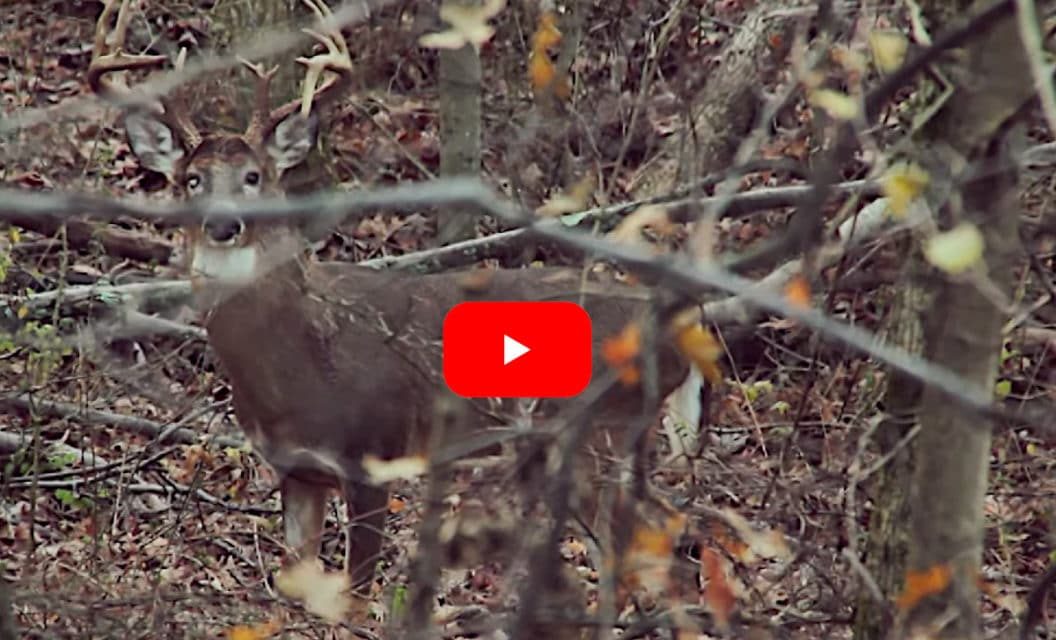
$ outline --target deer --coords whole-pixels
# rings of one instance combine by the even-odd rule
[[[254,451],[277,473],[284,538],[293,558],[319,558],[328,498],[335,490],[345,501],[349,526],[345,532],[344,568],[354,586],[371,583],[382,548],[388,491],[365,480],[364,455],[390,459],[426,449],[433,417],[433,398],[443,389],[441,344],[443,320],[448,310],[467,297],[462,273],[422,275],[314,259],[300,222],[242,219],[238,202],[282,194],[281,177],[302,162],[317,142],[321,109],[347,87],[353,65],[339,27],[309,32],[326,51],[297,61],[307,68],[302,97],[271,109],[268,84],[276,70],[242,60],[255,80],[253,108],[245,132],[201,131],[182,100],[172,94],[130,109],[123,118],[129,146],[142,166],[166,176],[176,197],[191,202],[204,197],[227,204],[231,214],[209,218],[185,230],[190,279],[203,311],[208,341],[230,383],[234,413]],[[598,277],[589,292],[583,289],[583,269],[564,267],[494,269],[483,297],[498,300],[568,300],[581,303],[592,317],[594,340],[617,333],[649,304],[637,287]],[[107,0],[97,25],[87,81],[94,94],[111,101],[134,93],[125,80],[126,71],[160,68],[168,56],[126,53],[123,48],[130,18],[129,0]],[[600,419],[624,420],[641,413],[641,393],[616,386],[602,396],[597,409]],[[689,365],[671,344],[658,340],[661,398],[686,378]],[[471,428],[484,428],[498,422],[491,404],[476,400],[467,420]],[[303,0],[321,20],[331,16],[323,0]],[[173,66],[181,68],[186,51],[181,51]],[[595,379],[606,366],[595,361]]]

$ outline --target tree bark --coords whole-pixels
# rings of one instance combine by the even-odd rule
[[[724,48],[719,66],[709,73],[709,80],[695,100],[691,115],[695,146],[688,154],[696,161],[686,165],[685,142],[681,136],[671,136],[665,140],[655,161],[651,162],[635,177],[632,189],[633,198],[637,200],[668,193],[687,180],[727,168],[744,137],[753,127],[761,97],[758,90],[769,70],[784,58],[791,40],[795,19],[773,16],[773,5],[762,3],[748,14]]]
[[[918,158],[935,182],[936,211],[943,205],[941,192],[953,189],[950,171],[974,161],[1001,168],[983,178],[973,177],[961,191],[961,209],[955,212],[981,229],[986,243],[984,274],[997,296],[1009,294],[1018,250],[1015,163],[1003,153],[1003,132],[1035,91],[1015,22],[1011,17],[999,21],[971,41],[948,76],[960,80],[953,96],[920,133]],[[933,638],[979,638],[978,581],[981,563],[991,421],[929,388],[923,391],[920,413],[921,432],[917,440],[910,508],[912,514],[909,553],[909,572],[927,572],[939,567],[950,572],[950,586],[905,611],[908,629],[927,630]],[[924,331],[928,355],[934,362],[960,375],[966,383],[982,390],[993,390],[1001,351],[1005,305],[968,279],[948,278],[933,284],[934,300]],[[964,2],[933,2],[924,8],[932,16],[963,8]]]
[[[918,380],[889,369],[883,404],[888,415],[876,431],[877,454],[891,459],[873,475],[870,497],[873,504],[864,552],[864,565],[884,597],[885,602],[876,602],[871,593],[863,589],[859,597],[854,629],[855,640],[879,640],[888,636],[892,619],[887,604],[899,593],[905,575],[908,535],[910,480],[913,467],[913,445],[902,442],[917,423],[917,414],[922,388]],[[887,326],[885,341],[915,355],[921,355],[924,350],[922,318],[928,299],[926,291],[912,279],[921,264],[914,260],[904,283],[896,287]],[[911,243],[905,242],[904,250],[912,251]]]
[[[439,54],[439,104],[441,148],[440,171],[443,177],[467,176],[476,178],[479,174],[481,165],[481,65],[478,51],[468,44],[457,50],[441,50]],[[443,213],[438,226],[438,243],[442,245],[475,237],[476,216],[467,211],[451,209]]]

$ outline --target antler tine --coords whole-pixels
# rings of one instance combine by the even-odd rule
[[[171,126],[175,128],[183,141],[192,148],[198,146],[202,140],[202,136],[190,115],[185,101],[179,89],[174,89],[166,96],[161,99],[165,113],[165,117]],[[187,50],[184,46],[180,51],[173,65],[176,72],[182,72],[186,58]]]
[[[270,82],[280,67],[274,66],[269,70],[265,70],[262,64],[255,64],[243,58],[238,59],[255,77],[255,90],[253,111],[244,134],[249,141],[259,144],[268,130],[270,122]]]
[[[105,75],[133,69],[156,67],[164,63],[167,58],[162,55],[127,55],[123,50],[131,17],[130,0],[122,0],[113,34],[113,43],[109,48],[106,41],[110,21],[118,0],[107,0],[96,26],[92,59],[87,72],[87,81],[92,91],[101,97],[111,100],[125,97],[131,93],[122,76],[119,80],[107,79]]]
[[[327,52],[307,58],[299,57],[295,61],[307,67],[301,96],[271,111],[269,126],[273,126],[299,108],[304,115],[309,115],[313,106],[319,107],[340,94],[352,80],[352,64],[350,55],[339,25],[328,25],[327,21],[333,19],[333,14],[323,0],[302,0],[312,11],[326,28],[325,33],[306,28],[302,30],[326,47]],[[332,76],[321,85],[317,86],[324,71],[330,72]]]

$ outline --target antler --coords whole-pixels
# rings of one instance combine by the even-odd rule
[[[87,74],[87,80],[91,90],[102,98],[111,101],[121,100],[132,94],[124,76],[124,71],[159,67],[169,58],[163,55],[128,54],[124,50],[131,14],[130,10],[131,0],[121,0],[115,27],[111,33],[111,44],[107,44],[107,32],[118,0],[107,0],[96,26],[92,58]],[[170,95],[151,105],[156,111],[163,112],[163,116],[188,145],[195,146],[201,141],[201,136],[190,117],[182,101]],[[177,70],[182,69],[187,49],[182,49],[174,65]],[[109,78],[108,74],[120,74]]]
[[[270,82],[278,67],[265,71],[261,65],[255,65],[245,60],[240,61],[256,76],[255,101],[254,110],[245,134],[248,138],[259,142],[279,122],[299,108],[306,117],[314,105],[318,108],[340,94],[352,79],[352,61],[346,43],[338,25],[328,25],[324,32],[306,28],[302,30],[326,47],[326,52],[308,58],[300,57],[295,60],[307,67],[301,97],[273,110],[268,110]],[[332,12],[323,0],[302,0],[324,25],[333,18]],[[324,72],[328,72],[329,77],[319,84]]]

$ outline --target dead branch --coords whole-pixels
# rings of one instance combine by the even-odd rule
[[[69,419],[87,425],[108,425],[127,431],[156,438],[163,434],[177,442],[185,444],[195,444],[205,439],[223,447],[242,447],[244,443],[243,439],[224,436],[206,437],[186,428],[179,428],[170,431],[170,426],[146,419],[118,414],[110,412],[83,408],[69,403],[39,399],[35,398],[31,400],[26,394],[0,396],[0,408],[9,411],[17,411],[21,413],[35,412],[42,417]]]

